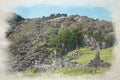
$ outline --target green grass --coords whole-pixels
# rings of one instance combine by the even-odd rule
[[[81,48],[83,49],[76,50],[69,53],[68,52],[68,56],[72,55],[72,53],[77,51],[77,52],[82,55],[78,56],[78,59],[72,61],[75,62],[82,64],[86,64],[87,63],[95,57],[96,51],[95,50],[89,51],[85,48]],[[108,48],[106,49],[100,50],[100,55],[101,59],[107,62],[112,64],[113,56],[112,52],[113,48],[111,47],[112,48]]]
[[[109,48],[101,50],[101,59],[107,61],[107,62],[112,64],[113,60],[114,57],[112,53],[113,53],[113,47]]]
[[[62,68],[58,69],[52,72],[53,73],[58,73],[59,74],[60,73],[66,75],[73,76],[77,76],[87,74],[100,74],[104,73],[107,69],[108,68],[77,68],[73,69],[65,68]]]
[[[63,75],[74,76],[85,75],[89,74],[93,75],[98,74],[103,74],[106,70],[107,72],[107,68],[77,68],[73,69],[69,68],[59,68],[61,69],[56,69],[56,70],[44,73],[34,73],[34,71],[32,70],[28,70],[30,71],[25,72],[23,76],[34,77],[42,75],[46,75],[55,74],[59,74]]]
[[[29,70],[23,73],[25,74],[22,76],[27,76],[34,77],[36,75],[34,71],[34,69],[30,69],[32,70]]]

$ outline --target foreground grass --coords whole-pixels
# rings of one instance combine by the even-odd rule
[[[73,69],[65,68],[62,68],[58,69],[52,72],[55,73],[60,73],[66,75],[72,76],[76,76],[88,74],[101,74],[105,72],[106,70],[107,72],[107,68],[79,68]]]
[[[61,69],[56,69],[56,70],[44,73],[35,73],[32,71],[33,72],[29,72],[31,71],[25,72],[23,76],[34,77],[44,75],[58,74],[64,75],[73,76],[87,75],[89,74],[90,75],[103,74],[104,72],[108,70],[108,68],[77,68],[73,69],[67,68],[59,68]]]

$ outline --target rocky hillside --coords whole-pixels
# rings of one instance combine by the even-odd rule
[[[10,50],[10,61],[12,66],[11,67],[13,71],[24,71],[32,69],[43,72],[46,71],[54,70],[61,67],[71,68],[86,67],[82,65],[84,64],[75,63],[77,62],[72,62],[72,58],[66,56],[68,52],[81,48],[86,48],[89,50],[98,50],[108,48],[113,46],[115,41],[113,27],[111,22],[103,21],[105,20],[94,19],[84,16],[75,15],[67,16],[67,14],[51,14],[50,16],[46,17],[39,18],[25,19],[22,17],[18,15],[14,14],[16,18],[11,19],[9,22],[11,26],[11,27],[6,34],[6,37],[11,41],[11,45],[9,46]],[[106,66],[106,64],[104,65],[103,63],[102,67]],[[90,66],[85,65],[88,67]]]

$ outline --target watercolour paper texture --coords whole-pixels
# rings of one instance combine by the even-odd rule
[[[119,74],[120,74],[119,60],[120,54],[119,55],[120,43],[119,45],[120,38],[120,33],[119,29],[120,25],[119,21],[120,19],[119,15],[120,13],[119,9],[120,1],[116,0],[90,0],[92,1],[86,0],[1,0],[0,5],[0,80],[114,80],[119,80],[120,78]]]

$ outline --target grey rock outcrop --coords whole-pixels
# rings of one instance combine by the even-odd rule
[[[6,34],[6,36],[11,42],[10,47],[9,45],[10,55],[10,65],[14,72],[15,71],[24,71],[32,69],[34,69],[37,71],[44,72],[54,70],[61,67],[70,68],[74,68],[85,67],[84,65],[77,63],[71,61],[74,59],[75,59],[83,54],[73,53],[73,55],[69,57],[65,56],[64,54],[69,52],[70,51],[83,47],[87,47],[91,49],[90,50],[94,49],[98,46],[102,49],[113,46],[114,42],[114,33],[113,29],[112,24],[111,22],[97,20],[83,16],[76,15],[68,16],[65,14],[53,14],[49,16],[41,18],[25,19],[20,16],[15,15],[17,16],[11,21],[10,22],[11,27],[9,30]],[[48,41],[51,40],[47,37],[53,34],[57,34],[58,30],[62,27],[61,26],[69,27],[71,28],[75,28],[78,33],[78,38],[74,43],[76,44],[72,45],[66,45],[66,44],[61,42],[60,45],[60,46],[57,51],[53,51],[57,48],[52,49],[54,48],[50,46],[49,47]],[[105,66],[105,62],[99,59],[99,54],[96,58],[89,63],[88,66],[95,66],[97,63],[101,66]],[[107,39],[102,37],[102,40],[99,40],[98,35],[107,36]],[[49,28],[52,28],[52,32],[48,34],[45,36],[46,33],[49,32]],[[69,44],[71,44],[70,41]],[[61,52],[59,51],[60,49],[61,51]]]
[[[56,18],[65,17],[67,17],[67,14],[63,14],[57,13],[59,14],[51,14],[51,15],[47,17],[43,16],[44,21],[45,20],[48,20]]]

